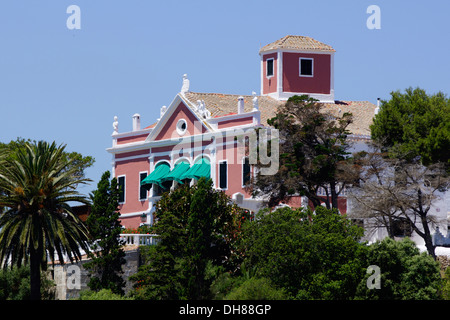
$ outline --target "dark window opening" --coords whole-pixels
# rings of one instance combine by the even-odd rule
[[[266,66],[266,75],[269,76],[273,76],[274,72],[273,68],[274,64],[274,60],[272,59],[268,59],[270,60],[266,60],[267,65]]]
[[[219,187],[222,189],[226,189],[227,187],[227,163],[226,161],[219,163]]]
[[[250,167],[249,158],[245,158],[244,160],[243,167],[243,185],[246,185],[250,180]]]
[[[142,200],[146,200],[147,198],[147,190],[144,186],[140,185],[140,194],[139,199]],[[146,172],[144,173],[140,173],[140,180],[138,181],[142,182],[147,176],[147,174]]]
[[[300,75],[307,76],[312,76],[313,74],[313,60],[311,59],[300,59]]]
[[[125,178],[126,177],[122,176],[118,178],[119,196],[119,203],[124,203],[125,201]]]

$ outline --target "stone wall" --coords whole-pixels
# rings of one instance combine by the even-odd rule
[[[90,289],[87,285],[89,281],[89,272],[82,266],[91,260],[86,259],[76,263],[70,263],[62,265],[57,264],[52,268],[50,268],[50,278],[56,283],[55,294],[55,300],[67,300],[77,298],[79,297],[80,291]],[[123,277],[126,283],[125,293],[128,293],[132,288],[133,283],[128,280],[129,276],[137,272],[139,265],[139,247],[127,248],[125,257],[126,261],[122,268],[124,272]]]

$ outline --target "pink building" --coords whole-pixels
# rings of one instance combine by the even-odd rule
[[[144,222],[148,224],[153,224],[153,205],[159,200],[161,193],[184,183],[192,184],[202,176],[211,178],[215,188],[223,190],[240,206],[255,212],[264,205],[264,199],[254,199],[244,188],[245,181],[255,174],[248,156],[239,150],[238,137],[257,128],[268,128],[267,120],[275,115],[277,108],[289,97],[295,94],[307,94],[317,99],[333,112],[353,112],[354,122],[350,128],[356,141],[370,139],[370,127],[376,106],[366,101],[334,101],[333,63],[335,50],[331,47],[308,37],[294,36],[287,36],[261,48],[261,95],[236,95],[213,93],[197,93],[189,91],[189,81],[184,74],[182,87],[168,106],[163,106],[160,111],[160,117],[152,125],[142,128],[139,114],[132,115],[133,131],[119,133],[117,119],[115,117],[112,147],[107,149],[113,156],[112,171],[122,189],[120,202],[121,222],[126,227],[134,228]],[[307,200],[294,196],[289,205],[296,206],[305,205]]]

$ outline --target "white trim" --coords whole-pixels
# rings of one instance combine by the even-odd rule
[[[275,99],[280,100],[286,100],[290,97],[294,95],[307,95],[312,98],[319,100],[319,102],[326,103],[335,103],[334,98],[334,91],[329,94],[310,93],[292,92],[283,92],[279,93],[277,92],[275,93],[270,93],[265,95],[265,96],[269,96]]]
[[[124,196],[124,200],[123,202],[119,202],[119,205],[122,205],[126,203],[126,192],[127,188],[126,183],[127,182],[126,175],[120,175],[116,177],[117,181],[117,185],[119,186],[119,178],[123,177],[124,179],[124,188],[123,192]]]
[[[235,129],[256,128],[260,126],[249,123],[244,125],[229,127],[218,130],[182,137],[172,138],[154,141],[138,142],[120,145],[106,149],[107,152],[112,153],[122,153],[142,150],[142,149],[154,147],[160,147],[174,145],[182,143],[188,143],[205,141],[210,139],[218,134],[226,133],[226,136],[232,136]],[[252,116],[254,117],[259,115],[261,111],[257,110],[242,114],[231,115],[218,118],[210,119],[206,122],[209,126],[214,125],[214,122],[218,122],[226,120],[235,119]]]
[[[177,158],[175,162],[174,163],[173,167],[175,168],[176,165],[182,162],[183,162],[187,161],[189,164],[190,165],[192,164],[190,158],[183,156],[184,157]]]
[[[259,113],[260,113],[260,110],[256,110],[254,111],[247,112],[245,113],[228,115],[222,116],[215,118],[211,118],[207,120],[206,119],[207,123],[211,125],[216,124],[223,121],[236,120],[241,118],[254,117]],[[226,128],[224,129],[228,129],[237,127],[238,126],[235,126]],[[211,134],[215,134],[212,131]],[[251,124],[246,124],[249,125]],[[243,126],[245,125],[240,125]]]
[[[131,137],[146,134],[146,133],[150,134],[153,129],[154,128],[147,128],[149,129],[144,129],[137,131],[133,131],[118,133],[113,134],[112,136],[117,139],[118,138]]]
[[[155,163],[154,164],[153,170],[155,170],[156,166],[157,166],[162,162],[166,162],[169,166],[170,169],[171,167],[171,165],[170,160],[162,159],[160,160],[159,160]],[[149,175],[151,173],[150,171]]]
[[[193,164],[197,163],[195,162],[197,161],[201,158],[205,157],[209,159],[207,160],[209,160],[211,164],[211,159],[209,155],[207,154],[203,154],[203,153],[198,155],[194,158],[193,159],[192,165]]]
[[[260,54],[260,95],[262,95],[264,94],[263,89],[264,74],[263,70],[263,66],[264,62],[263,56],[264,55]]]
[[[268,58],[264,61],[266,61],[266,74],[265,75],[267,79],[273,78],[275,75],[275,71],[274,60],[276,59],[272,58]],[[267,73],[268,69],[268,64],[267,62],[270,60],[272,60],[272,75],[268,75]]]
[[[328,55],[333,54],[336,52],[334,51],[326,51],[314,50],[298,49],[278,48],[274,49],[273,49],[265,51],[259,53],[260,55],[261,56],[273,53],[280,51],[282,52],[295,53],[315,54],[326,54]]]
[[[314,58],[305,57],[301,57],[300,55],[299,60],[299,77],[308,77],[310,78],[314,77]],[[311,62],[311,75],[306,75],[302,74],[301,67],[301,60],[310,60]]]
[[[112,153],[124,153],[128,152],[139,151],[143,149],[149,149],[151,145],[147,142],[141,141],[140,142],[136,142],[125,144],[117,145],[113,147],[109,148],[106,149],[107,152]]]
[[[218,178],[219,176],[218,182],[218,186],[217,184],[218,189],[223,190],[228,190],[228,175],[229,171],[228,164],[228,159],[223,159],[218,161]],[[220,176],[221,176],[220,171],[220,164],[225,162],[226,164],[226,186],[225,188],[221,188],[220,185],[221,185]]]
[[[139,189],[138,196],[138,201],[142,202],[143,201],[147,201],[148,197],[148,190],[146,190],[146,196],[143,200],[140,196],[141,190],[142,187],[140,183],[141,181],[141,174],[145,173],[147,178],[148,174],[149,176],[149,172],[147,171],[141,171],[139,172],[138,187],[138,191]]]
[[[282,92],[283,90],[283,52],[279,50],[278,52],[277,71],[277,92]]]
[[[118,162],[132,160],[143,158],[148,158],[150,155],[150,153],[146,154],[145,154],[134,156],[126,157],[115,159],[115,162]],[[119,152],[118,154],[120,154]]]

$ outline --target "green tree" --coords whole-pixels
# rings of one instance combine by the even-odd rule
[[[436,94],[428,95],[423,89],[417,88],[407,88],[404,94],[398,91],[392,92],[390,100],[382,102],[379,113],[375,117],[371,126],[371,134],[373,139],[385,147],[390,152],[393,157],[412,160],[420,156],[420,161],[424,165],[441,162],[446,164],[448,169],[450,169],[450,101],[441,91]]]
[[[86,177],[85,171],[94,164],[95,160],[92,156],[84,156],[79,153],[75,152],[70,152],[64,151],[61,155],[61,160],[69,163],[68,164],[65,170],[71,170],[73,175],[81,179]],[[32,145],[38,143],[34,140],[28,139],[26,140],[20,137],[15,140],[13,140],[8,143],[4,143],[0,142],[0,150],[4,159],[8,164],[18,159],[16,155],[19,150],[26,153],[26,145],[28,144]],[[0,213],[4,211],[4,209],[0,204]],[[0,189],[0,194],[4,193]]]
[[[315,214],[311,215],[301,209],[293,210],[289,208],[283,208],[263,215],[254,222],[247,222],[244,229],[244,236],[241,242],[246,258],[244,262],[247,268],[256,268],[255,275],[258,278],[266,278],[271,279],[272,283],[279,288],[283,288],[291,298],[304,299],[352,299],[365,272],[364,255],[366,247],[358,241],[362,235],[362,229],[353,225],[347,218],[332,210],[319,206]]]
[[[30,275],[31,299],[40,299],[41,271],[47,268],[48,257],[54,263],[56,254],[60,263],[64,263],[65,255],[72,261],[81,259],[82,249],[87,251],[88,230],[73,212],[69,204],[71,202],[89,203],[88,199],[76,191],[76,185],[87,183],[88,179],[80,178],[76,173],[77,167],[71,165],[64,155],[65,146],[57,146],[54,142],[50,144],[46,142],[41,141],[36,143],[25,142],[23,147],[13,151],[6,150],[0,164],[0,206],[7,208],[0,216],[0,262],[6,266],[8,264],[20,266],[24,263],[30,265]],[[14,152],[13,156],[8,152]]]
[[[0,300],[29,300],[31,295],[30,286],[30,269],[26,266],[19,267],[5,268],[0,271]],[[41,274],[41,297],[45,300],[54,300],[54,292],[53,290],[55,285],[53,281],[49,280],[43,271]]]
[[[439,265],[431,256],[424,252],[420,253],[419,249],[415,246],[414,242],[407,238],[400,241],[396,241],[390,238],[386,238],[369,246],[367,256],[367,264],[379,266],[380,272],[380,289],[369,289],[367,285],[367,279],[372,275],[368,273],[358,286],[356,297],[358,299],[385,300],[424,300],[437,299],[440,297],[441,281]]]
[[[312,203],[315,208],[324,202],[328,208],[338,208],[338,197],[345,185],[356,180],[358,176],[358,171],[348,156],[350,144],[347,138],[349,133],[347,129],[353,120],[351,113],[345,113],[337,117],[326,111],[316,100],[305,95],[295,96],[289,98],[286,104],[280,107],[275,117],[268,120],[268,124],[279,130],[280,144],[280,150],[279,169],[277,173],[269,176],[259,175],[254,183],[253,189],[269,196],[269,206],[274,206],[295,193],[306,196]],[[319,188],[324,188],[326,196],[318,195]]]
[[[91,156],[84,156],[76,151],[69,152],[65,150],[61,156],[62,160],[68,162],[67,169],[76,168],[74,171],[74,175],[80,178],[86,178],[85,170],[92,166],[95,162],[95,159]],[[6,160],[11,161],[15,158],[16,151],[20,149],[25,150],[25,144],[34,144],[38,143],[34,140],[28,139],[26,140],[20,137],[15,140],[13,140],[8,143],[0,143],[0,149],[6,148],[9,151]]]
[[[209,298],[210,294],[209,290],[212,280],[207,277],[206,270],[209,263],[216,265],[223,265],[229,270],[233,255],[231,251],[234,232],[233,223],[233,215],[237,210],[230,200],[223,192],[212,188],[212,181],[201,178],[194,187],[182,186],[169,193],[164,193],[156,205],[154,232],[160,237],[157,245],[149,251],[148,264],[141,267],[136,275],[131,278],[136,282],[134,295],[142,299],[200,299]]]
[[[283,300],[287,298],[287,296],[284,291],[284,290],[276,288],[269,279],[265,278],[250,278],[242,283],[241,285],[233,289],[225,298],[225,300]]]
[[[122,267],[125,262],[125,253],[123,249],[123,241],[120,240],[120,235],[122,228],[119,219],[120,214],[118,210],[119,204],[119,191],[116,177],[110,181],[110,172],[106,170],[103,174],[95,190],[91,196],[92,202],[92,207],[86,223],[92,237],[90,244],[91,250],[89,257],[93,260],[83,265],[86,269],[91,270],[91,276],[88,285],[92,290],[97,291],[104,289],[109,289],[116,294],[124,294],[123,287],[125,286],[125,282],[121,275],[123,272]]]

